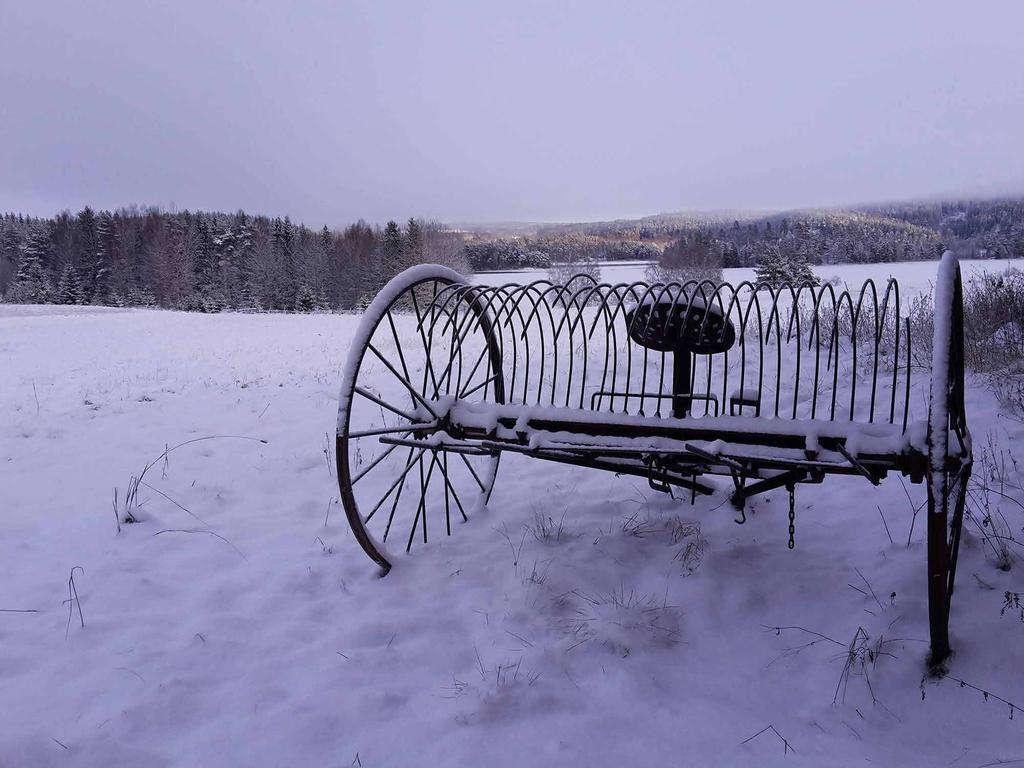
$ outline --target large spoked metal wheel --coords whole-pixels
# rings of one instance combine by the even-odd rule
[[[964,394],[963,309],[961,276],[957,261],[947,252],[941,263],[935,295],[935,323],[928,428],[928,471],[927,482],[928,504],[928,566],[929,614],[931,641],[931,664],[937,669],[951,654],[948,626],[967,489],[973,461],[970,432],[967,427]]]
[[[503,403],[505,399],[499,330],[491,321],[486,300],[456,272],[434,264],[410,268],[393,279],[368,307],[354,339],[343,374],[336,441],[336,459],[341,501],[354,536],[368,555],[387,573],[396,553],[447,535],[485,504],[491,492],[499,460],[498,453],[442,449],[438,442],[450,438],[445,431],[447,408],[455,397],[464,402]]]

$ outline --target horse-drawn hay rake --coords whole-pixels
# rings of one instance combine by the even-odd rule
[[[415,266],[393,279],[368,307],[352,345],[343,376],[337,432],[337,468],[342,503],[358,543],[386,573],[392,565],[394,549],[412,549],[468,520],[489,498],[503,452],[645,478],[654,490],[698,496],[716,492],[706,475],[727,477],[732,501],[741,512],[748,498],[779,487],[789,490],[789,547],[795,546],[795,485],[822,482],[828,475],[855,475],[877,485],[891,470],[928,485],[927,563],[932,659],[936,664],[949,655],[948,620],[972,453],[964,408],[963,320],[959,265],[949,254],[941,262],[937,286],[929,403],[923,406],[923,369],[914,365],[909,321],[901,314],[899,287],[893,279],[880,288],[871,280],[852,293],[827,284],[773,287],[709,282],[601,284],[582,276],[561,287],[545,281],[497,286],[472,285],[447,267]]]

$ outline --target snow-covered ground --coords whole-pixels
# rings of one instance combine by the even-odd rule
[[[444,538],[403,557],[383,580],[352,538],[337,500],[332,451],[340,371],[358,316],[211,314],[2,306],[0,313],[0,766],[795,765],[983,766],[1024,758],[1024,715],[993,697],[1024,705],[1024,627],[1015,608],[1001,615],[1005,591],[1024,591],[1020,562],[1000,571],[970,522],[966,525],[951,625],[955,650],[950,675],[991,693],[923,678],[927,630],[923,512],[924,488],[890,478],[877,489],[856,477],[798,488],[796,550],[788,551],[785,492],[755,500],[742,527],[722,494],[690,505],[653,492],[642,481],[505,456],[489,507]],[[979,457],[990,438],[1000,450],[1016,450],[1024,425],[1001,414],[985,388],[972,381],[967,408]],[[199,437],[149,468],[140,487],[141,522],[118,527],[112,501],[122,504],[130,479],[167,448]],[[891,270],[910,290],[934,280],[935,263],[904,273],[908,265],[829,268],[885,278]],[[845,671],[849,645],[863,649],[860,632],[882,653]],[[1024,522],[1019,506],[992,493],[1016,536]]]

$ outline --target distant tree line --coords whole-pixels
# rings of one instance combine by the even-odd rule
[[[635,220],[540,226],[524,237],[453,231],[442,224],[413,219],[402,225],[373,226],[361,221],[340,230],[314,230],[288,219],[236,213],[172,212],[134,207],[111,211],[63,212],[48,220],[12,214],[0,215],[0,300],[16,302],[158,306],[201,311],[239,309],[300,311],[357,308],[368,302],[387,279],[409,265],[427,262],[444,263],[464,272],[523,268],[550,269],[553,265],[632,260],[657,263],[657,275],[714,274],[721,268],[790,265],[789,272],[814,264],[888,262],[937,259],[946,248],[965,258],[1024,258],[1024,200],[992,200],[888,205],[851,211],[802,212],[764,216],[697,216],[666,214]]]
[[[231,309],[306,311],[317,309],[352,309],[365,304],[390,277],[413,263],[438,262],[466,270],[462,251],[463,237],[438,223],[411,219],[403,227],[392,221],[380,228],[359,221],[340,231],[310,229],[285,218],[218,213],[176,212],[134,208],[97,212],[87,207],[75,215],[66,211],[49,220],[10,214],[0,216],[0,297],[9,302],[154,306],[203,311]]]
[[[660,253],[671,244],[701,241],[720,253],[723,267],[753,267],[767,260],[814,264],[891,262],[936,259],[948,248],[964,258],[1024,258],[1024,199],[901,204],[844,211],[809,211],[767,216],[662,214],[634,220],[540,226],[530,237],[501,239],[480,235],[466,248],[470,263],[477,269],[506,269],[520,267],[546,267],[550,262],[625,259],[659,260]]]
[[[651,261],[659,258],[662,250],[656,243],[622,240],[609,240],[599,236],[570,232],[565,232],[538,237],[506,238],[491,238],[484,235],[465,243],[464,252],[467,263],[475,271],[518,269],[523,268],[547,269],[553,265],[597,261]]]

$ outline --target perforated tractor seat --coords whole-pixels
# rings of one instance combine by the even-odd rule
[[[661,299],[644,301],[627,314],[626,321],[630,338],[644,347],[658,351],[669,352],[685,350],[701,354],[713,354],[725,352],[733,346],[736,340],[735,327],[718,306],[706,304],[700,297],[689,298],[666,295]]]

